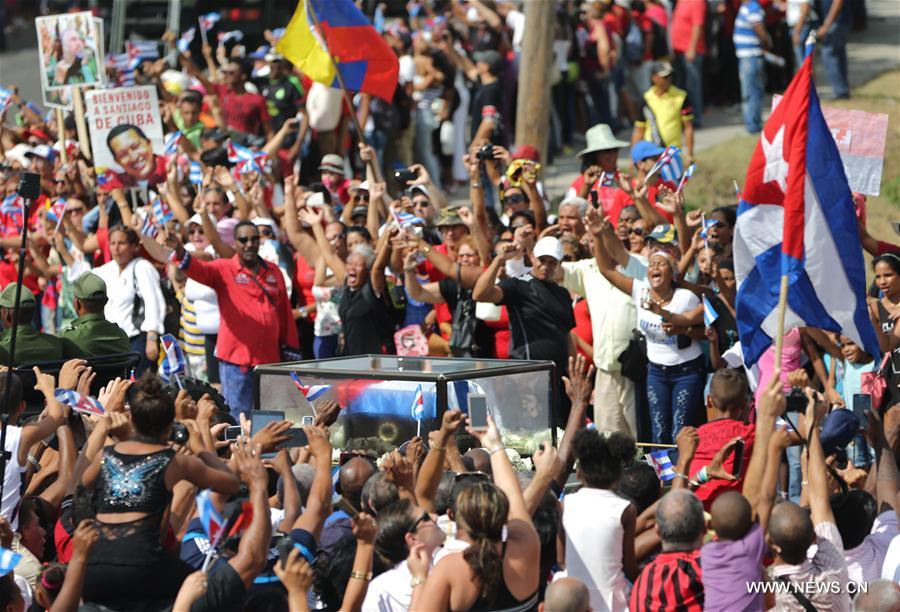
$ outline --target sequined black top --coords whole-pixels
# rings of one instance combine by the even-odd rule
[[[166,470],[175,453],[173,449],[164,449],[150,454],[134,455],[120,453],[111,446],[104,449],[101,467],[96,487],[97,513],[144,512],[150,514],[162,513],[170,502],[171,492],[165,487],[165,476]]]

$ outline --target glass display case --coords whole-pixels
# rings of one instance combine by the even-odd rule
[[[439,428],[443,412],[457,407],[467,412],[469,394],[483,393],[487,399],[488,410],[498,424],[506,444],[522,454],[532,454],[541,441],[556,440],[554,401],[557,381],[553,361],[414,357],[383,355],[362,355],[320,360],[290,362],[257,366],[254,371],[255,405],[259,409],[284,411],[287,419],[299,424],[304,416],[314,416],[316,402],[329,399],[338,402],[342,408],[338,422],[332,428],[332,443],[343,450],[365,450],[383,454],[417,434],[427,437],[427,432]]]

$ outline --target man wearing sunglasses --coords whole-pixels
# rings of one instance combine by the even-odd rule
[[[295,347],[299,344],[298,336],[285,283],[279,268],[259,258],[260,238],[259,228],[249,221],[242,221],[235,226],[234,233],[236,255],[230,259],[219,259],[207,262],[192,258],[175,236],[169,235],[169,246],[174,249],[173,258],[188,277],[216,290],[220,312],[220,329],[216,348],[223,394],[236,419],[241,412],[248,413],[252,408],[252,368],[259,364],[281,361],[280,347],[285,345]]]

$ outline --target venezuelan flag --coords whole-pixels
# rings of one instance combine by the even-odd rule
[[[283,36],[276,45],[276,50],[313,80],[335,88],[339,87],[334,65],[337,64],[347,89],[373,94],[387,101],[392,100],[398,79],[399,66],[398,57],[351,0],[301,0]],[[335,60],[333,64],[329,57],[329,51]],[[315,20],[320,28],[315,28]]]

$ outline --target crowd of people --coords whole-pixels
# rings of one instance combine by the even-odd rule
[[[230,36],[178,47],[177,60],[142,60],[129,79],[157,89],[167,146],[162,153],[138,125],[117,125],[104,142],[123,174],[97,173],[74,115],[46,115],[14,87],[0,123],[0,324],[1,397],[6,397],[5,469],[0,495],[0,547],[18,555],[12,564],[0,553],[0,608],[11,610],[648,610],[900,610],[900,551],[895,504],[900,502],[900,368],[893,365],[900,349],[900,247],[874,238],[866,227],[864,196],[855,197],[862,247],[874,257],[869,315],[885,357],[870,355],[846,336],[804,326],[785,333],[780,361],[771,347],[752,368],[744,368],[737,326],[733,246],[737,205],[688,211],[683,190],[657,163],[679,146],[681,167],[689,167],[706,106],[742,102],[746,130],[760,132],[763,91],[783,88],[813,30],[834,96],[847,98],[846,32],[865,17],[862,0],[642,0],[557,3],[548,160],[533,143],[515,142],[514,129],[525,20],[521,1],[470,0],[466,2],[409,2],[399,13],[362,3],[399,60],[399,81],[392,101],[358,93],[351,98],[311,80],[276,51],[279,31],[267,31],[259,49]],[[438,415],[438,426],[380,458],[331,444],[341,406],[329,398],[317,401],[315,423],[301,427],[308,444],[286,448],[298,425],[284,420],[253,429],[253,368],[261,364],[366,354],[544,360],[555,363],[558,449],[545,440],[524,472],[495,422],[473,428],[466,413],[452,408]],[[102,415],[73,409],[70,392],[91,396],[100,361],[135,355],[134,370],[101,385]],[[549,193],[541,165],[576,150],[581,170],[565,193]],[[186,357],[186,376],[164,384],[162,335],[175,335]],[[40,196],[27,203],[18,192],[24,172],[39,174]],[[121,66],[109,65],[109,81],[122,81]]]

